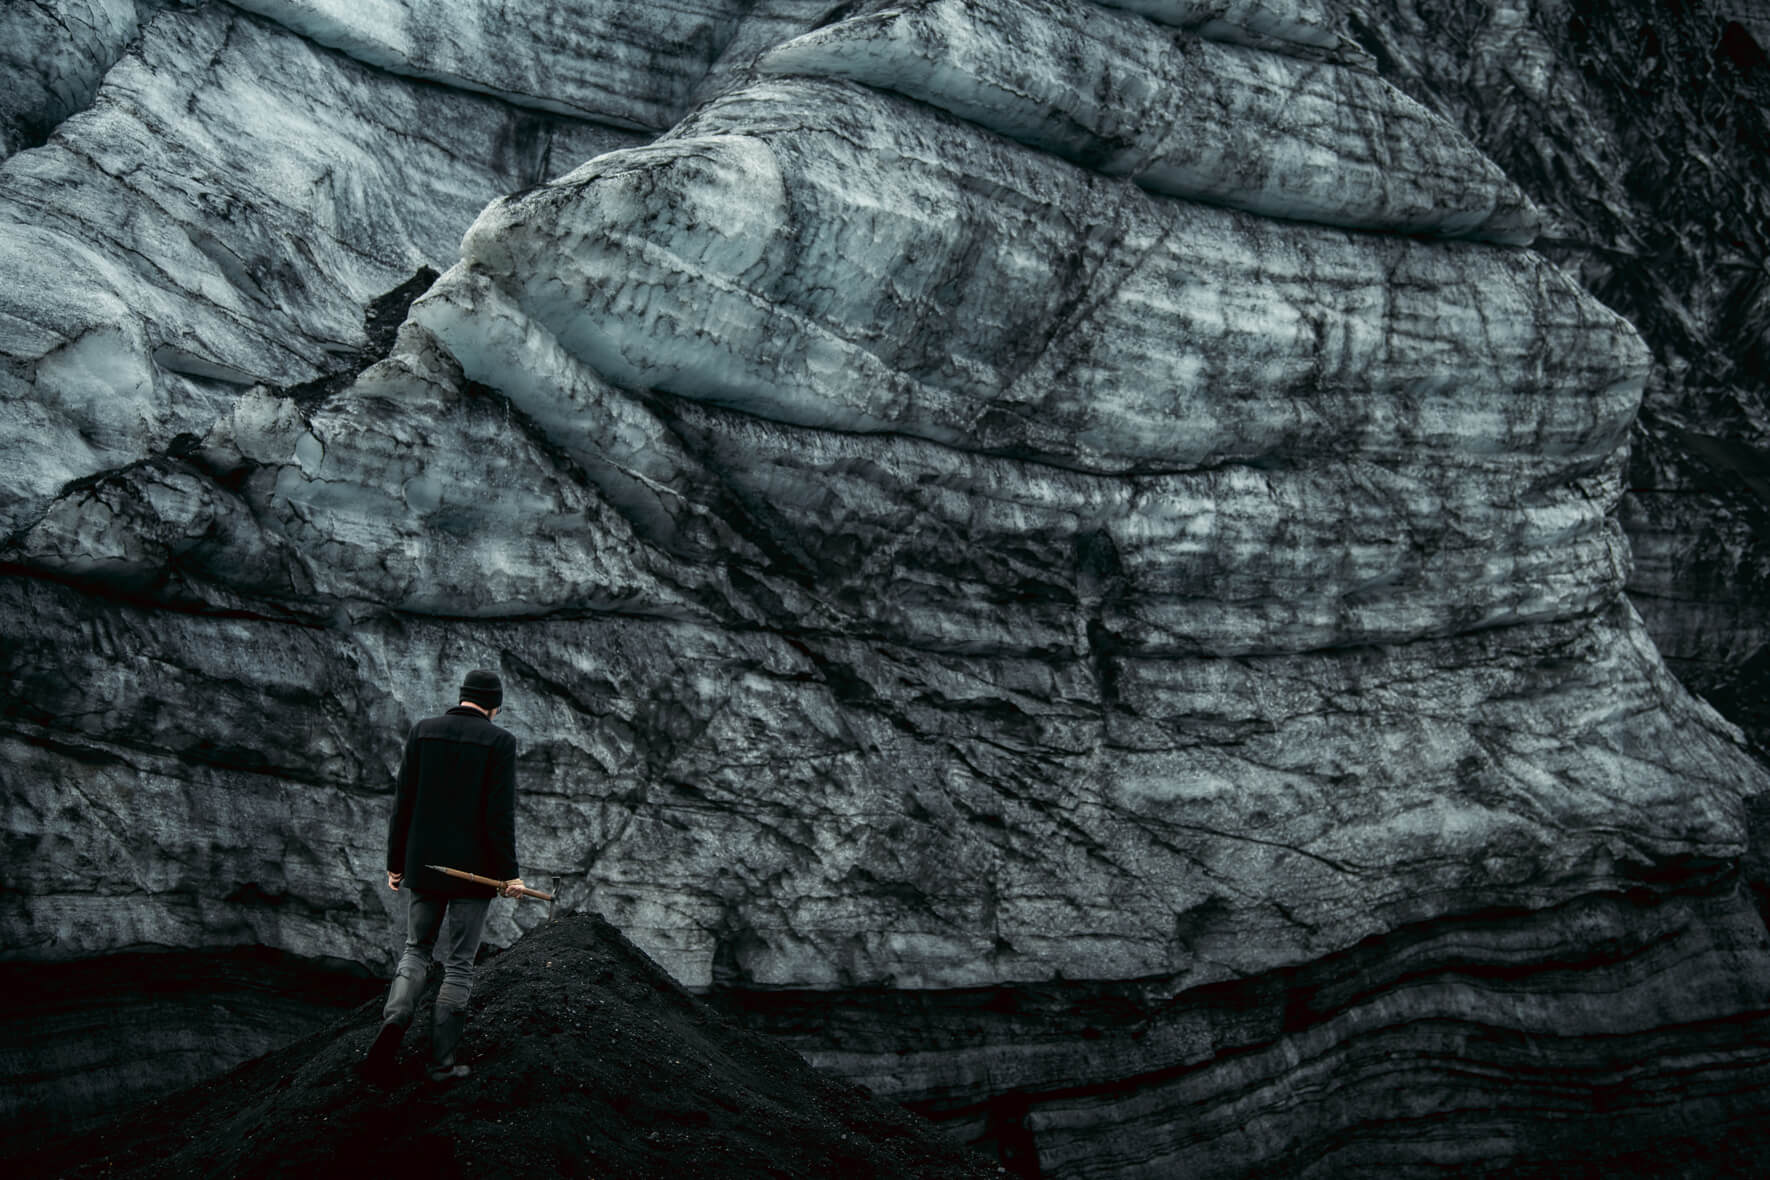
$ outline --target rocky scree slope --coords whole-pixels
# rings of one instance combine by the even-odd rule
[[[1629,325],[1529,246],[1542,213],[1447,121],[1385,82],[1335,9],[1301,0],[929,3],[706,10],[708,38],[660,42],[608,5],[570,7],[646,69],[703,71],[658,126],[606,95],[538,112],[488,51],[469,63],[311,4],[165,8],[80,117],[0,170],[22,192],[57,167],[142,221],[64,286],[136,283],[160,297],[88,326],[47,281],[19,284],[9,407],[45,425],[9,511],[5,825],[12,850],[0,924],[17,957],[71,959],[135,945],[259,944],[386,967],[392,942],[379,845],[396,735],[475,664],[500,668],[522,749],[524,873],[555,876],[568,904],[596,904],[671,971],[839,1072],[948,1121],[1029,1176],[1549,1173],[1589,1157],[1601,1122],[1615,1168],[1659,1175],[1705,1148],[1759,1161],[1768,940],[1742,871],[1766,780],[1743,735],[1674,680],[1623,593],[1630,559],[1616,510],[1650,355]],[[278,113],[322,83],[345,135],[248,140],[275,120],[240,123],[234,157],[282,160],[252,191],[316,265],[207,224],[240,176],[210,167],[199,194],[152,128],[198,118],[218,85]],[[440,269],[384,357],[344,383],[366,347],[359,308],[424,265]],[[447,140],[378,130],[414,118],[459,127]],[[17,207],[22,242],[58,207],[41,197]],[[80,162],[122,143],[141,158],[116,172]],[[491,937],[514,940],[523,911],[499,909]],[[301,298],[266,296],[272,275],[303,278]],[[521,191],[448,221],[498,182]],[[536,33],[525,70],[561,51]],[[247,68],[275,47],[284,74]]]
[[[458,1059],[474,1069],[470,1076],[438,1087],[422,1074],[429,1047],[417,1027],[407,1040],[397,1081],[366,1086],[353,1071],[379,1026],[380,997],[327,1028],[190,1090],[155,1101],[89,1132],[7,1161],[11,1176],[376,1175],[415,1167],[441,1177],[852,1177],[979,1180],[1004,1173],[890,1103],[813,1070],[776,1042],[723,1021],[686,993],[607,923],[594,916],[572,914],[535,930],[479,971]],[[415,1024],[427,1024],[428,1001]]]

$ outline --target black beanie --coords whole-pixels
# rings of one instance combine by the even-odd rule
[[[476,669],[467,673],[461,686],[459,699],[477,704],[488,710],[500,707],[503,696],[501,682],[497,674],[488,670]]]

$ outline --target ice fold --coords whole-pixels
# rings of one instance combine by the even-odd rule
[[[769,51],[757,65],[767,73],[843,77],[897,91],[1105,174],[1130,176],[1152,191],[1221,203],[1261,214],[1351,227],[1528,244],[1542,219],[1516,186],[1457,129],[1371,72],[1152,30],[1148,21],[1076,0],[927,0],[888,7],[826,26]]]
[[[1389,454],[1437,439],[1449,450],[1480,455],[1527,446],[1570,457],[1608,454],[1622,439],[1645,377],[1646,355],[1628,325],[1530,252],[1345,232],[1153,197],[1008,143],[965,121],[920,115],[900,98],[841,81],[768,77],[711,102],[656,144],[602,157],[551,185],[489,206],[463,239],[463,259],[485,272],[574,353],[617,382],[730,405],[779,421],[831,429],[904,432],[956,446],[1100,472],[1177,470],[1343,449]]]

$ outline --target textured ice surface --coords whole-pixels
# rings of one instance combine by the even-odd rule
[[[502,98],[516,104],[635,129],[661,130],[681,116],[694,87],[723,52],[753,4],[734,0],[675,0],[637,5],[621,0],[575,0],[571,3],[515,4],[485,0],[240,0],[237,7],[257,12],[317,42],[380,68]]]
[[[0,454],[10,473],[0,503],[1,523],[69,480],[127,462],[182,431],[201,433],[253,381],[289,386],[348,365],[363,342],[362,307],[427,263],[447,265],[471,213],[495,194],[538,181],[626,138],[621,132],[511,108],[493,100],[402,82],[225,6],[164,11],[144,29],[139,45],[109,73],[94,106],[64,123],[49,143],[0,163],[0,267],[0,349],[14,362],[0,373]],[[449,126],[446,139],[413,134],[411,127]]]
[[[1024,599],[1023,591],[1091,545],[1110,555],[1119,594],[1112,623],[1123,638],[1160,648],[1221,653],[1288,650],[1434,634],[1493,624],[1579,614],[1614,597],[1626,564],[1626,547],[1608,511],[1616,499],[1614,457],[1568,487],[1552,486],[1567,456],[1465,456],[1425,447],[1413,458],[1318,454],[1265,467],[1225,463],[1199,471],[1124,479],[985,455],[897,433],[871,434],[786,427],[744,414],[679,404],[664,418],[610,387],[481,275],[461,268],[440,280],[412,314],[444,338],[474,381],[504,381],[504,390],[653,541],[672,545],[693,528],[696,468],[705,463],[793,532],[795,549],[830,592],[853,596],[854,611],[930,641],[1034,645],[1065,642],[1073,623],[1069,600]],[[961,575],[976,593],[922,601],[909,570],[940,566],[956,546],[968,555]],[[851,565],[855,538],[890,546],[891,564]],[[684,454],[685,439],[714,453],[699,462]],[[744,548],[729,547],[725,560],[749,561]],[[1491,543],[1496,527],[1510,535],[1503,548]]]
[[[1102,471],[1172,470],[1344,448],[1389,455],[1429,446],[1480,455],[1531,445],[1550,454],[1588,458],[1613,451],[1639,396],[1646,358],[1626,324],[1533,254],[1292,225],[1145,195],[952,120],[923,116],[893,97],[839,82],[763,80],[705,106],[658,144],[603,156],[548,187],[492,205],[464,238],[464,258],[503,285],[572,351],[616,381],[735,406],[786,422],[857,431],[902,431],[953,445]],[[1078,220],[1075,207],[1110,211]]]
[[[1104,5],[1134,12],[1168,25],[1191,30],[1228,41],[1239,41],[1290,52],[1348,51],[1340,5],[1333,0],[1099,0]]]
[[[1455,129],[1371,73],[1177,35],[1152,35],[1147,21],[1076,0],[932,0],[830,25],[770,51],[758,65],[771,73],[841,76],[897,91],[1108,175],[1128,174],[1157,192],[1220,202],[1271,216],[1405,232],[1425,232],[1524,243],[1533,238],[1539,217],[1511,182]]]
[[[142,5],[135,0],[14,0],[0,8],[0,159],[41,142],[58,124],[90,103],[104,75],[138,31]]]

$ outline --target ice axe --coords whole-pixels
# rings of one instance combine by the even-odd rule
[[[496,888],[501,891],[505,883],[499,880],[455,869],[437,865],[427,865],[426,867],[454,877]],[[555,898],[554,894],[540,891],[525,886],[518,890],[518,896],[527,897],[549,901],[548,920],[552,918]]]

